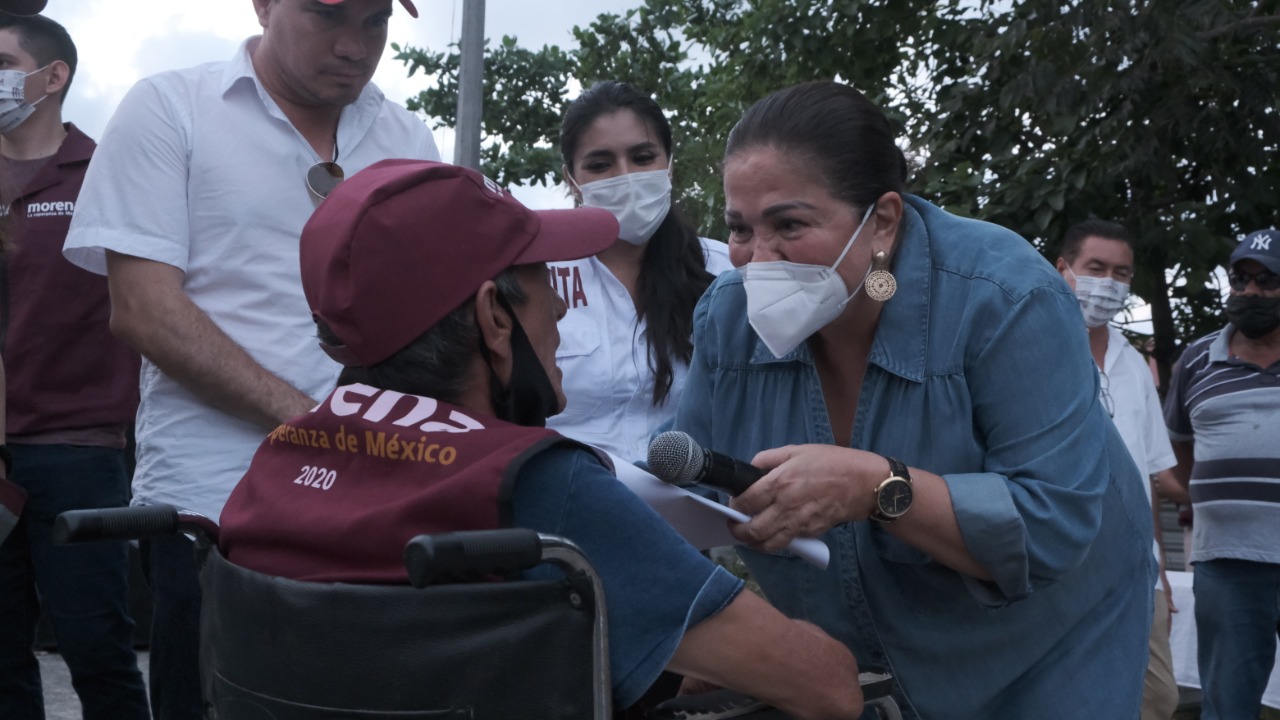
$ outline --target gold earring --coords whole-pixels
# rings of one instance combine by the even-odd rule
[[[865,281],[865,290],[868,297],[878,302],[884,302],[893,297],[897,288],[896,278],[886,269],[889,263],[887,254],[883,251],[878,251],[873,258],[874,269],[868,275]]]

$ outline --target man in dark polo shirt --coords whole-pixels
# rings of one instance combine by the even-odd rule
[[[1247,235],[1230,256],[1226,327],[1189,344],[1175,365],[1165,401],[1165,417],[1178,461],[1174,474],[1191,496],[1195,515],[1190,561],[1194,566],[1194,597],[1199,675],[1203,692],[1203,719],[1257,718],[1275,655],[1280,625],[1280,274],[1280,231],[1265,228]]]
[[[16,525],[0,547],[0,717],[18,719],[43,717],[39,667],[32,648],[41,607],[50,618],[61,656],[66,661],[86,719],[150,718],[145,691],[132,646],[132,622],[127,613],[128,549],[120,542],[56,548],[51,543],[52,519],[65,510],[128,505],[129,483],[125,468],[126,431],[137,407],[139,357],[110,334],[107,280],[66,262],[61,251],[95,143],[71,124],[62,122],[62,105],[76,68],[76,48],[62,25],[41,16],[21,17],[0,12],[0,230],[9,245],[0,266],[0,346],[7,376],[5,434],[13,465],[8,478],[28,495]]]
[[[373,583],[406,583],[400,556],[406,541],[425,532],[517,526],[565,536],[582,546],[602,577],[607,602],[614,702],[622,708],[634,702],[664,668],[756,695],[804,718],[857,717],[862,703],[855,663],[847,648],[811,626],[787,619],[689,546],[663,520],[618,482],[598,455],[542,427],[566,402],[554,361],[564,304],[549,282],[545,262],[579,259],[603,250],[617,238],[613,215],[594,209],[530,211],[491,181],[468,169],[425,161],[391,160],[375,164],[339,185],[306,225],[301,238],[302,283],[326,351],[345,366],[337,388],[312,411],[279,426],[263,444],[223,510],[221,542],[229,560],[252,569],[303,580]]]

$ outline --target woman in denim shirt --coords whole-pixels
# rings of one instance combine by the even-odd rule
[[[906,164],[883,114],[855,89],[827,81],[781,90],[751,107],[730,135],[723,165],[732,261],[741,269],[721,276],[702,299],[695,314],[695,352],[675,423],[704,446],[763,466],[769,473],[732,503],[754,519],[734,528],[745,561],[771,601],[792,617],[810,620],[850,646],[861,664],[887,667],[899,683],[896,694],[908,717],[963,719],[1135,718],[1139,711],[1155,570],[1150,551],[1152,530],[1141,479],[1098,399],[1098,379],[1082,332],[1078,301],[1053,268],[1022,238],[994,225],[954,216],[904,192]],[[825,571],[777,551],[795,536],[822,537],[833,550]]]

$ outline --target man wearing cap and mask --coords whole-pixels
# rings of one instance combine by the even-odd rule
[[[137,418],[138,464],[133,487],[135,504],[168,503],[215,517],[267,431],[310,407],[333,387],[339,367],[315,347],[312,324],[298,278],[298,239],[302,226],[339,178],[387,157],[439,158],[425,123],[383,96],[370,80],[385,47],[389,17],[402,9],[416,15],[411,0],[252,0],[263,34],[246,40],[232,60],[164,73],[141,80],[124,98],[107,127],[86,179],[64,253],[74,264],[109,276],[112,330],[142,353],[141,400]],[[142,549],[154,600],[150,670],[153,710],[159,720],[194,720],[203,716],[197,654],[199,591],[190,540],[179,536],[145,542]]]
[[[1165,417],[1178,461],[1174,476],[1189,490],[1195,514],[1190,561],[1194,566],[1194,591],[1199,671],[1203,694],[1202,717],[1206,720],[1258,717],[1268,677],[1273,666],[1280,623],[1280,278],[1280,231],[1268,229],[1247,234],[1230,256],[1226,327],[1188,345],[1175,365],[1165,403]]]
[[[546,263],[589,257],[616,241],[617,223],[609,212],[593,208],[533,212],[475,171],[436,163],[390,160],[372,166],[339,186],[303,230],[301,252],[302,282],[325,350],[345,365],[338,388],[313,411],[285,422],[264,442],[221,515],[221,545],[230,561],[262,572],[319,582],[406,583],[401,554],[406,541],[421,533],[514,526],[567,536],[583,548],[601,575],[609,611],[609,647],[615,703],[622,708],[637,700],[664,667],[757,695],[803,717],[857,717],[861,702],[856,665],[846,648],[815,628],[787,619],[701,555],[619,482],[595,452],[542,426],[565,405],[555,355],[564,303],[550,284]],[[301,484],[294,481],[302,467],[322,468]]]
[[[8,538],[0,532],[0,717],[23,720],[43,717],[40,667],[32,649],[41,612],[48,617],[86,718],[149,719],[145,688],[133,648],[133,623],[128,613],[128,551],[124,541],[58,549],[52,542],[52,521],[66,510],[123,506],[129,503],[129,481],[126,471],[126,436],[137,406],[138,355],[110,333],[107,280],[69,264],[62,256],[62,248],[94,146],[93,140],[62,118],[62,106],[78,65],[75,45],[65,28],[47,17],[0,14],[0,229],[7,246],[0,264],[0,341],[7,368],[3,448],[9,478],[27,499]],[[6,492],[0,473],[0,504]]]
[[[1172,482],[1171,469],[1176,461],[1162,418],[1160,403],[1147,363],[1118,328],[1110,322],[1126,304],[1134,271],[1134,252],[1128,232],[1117,223],[1092,218],[1072,226],[1066,232],[1056,266],[1079,300],[1092,354],[1098,369],[1102,400],[1143,479],[1161,476]],[[1160,571],[1154,594],[1154,610],[1149,643],[1149,659],[1144,682],[1141,720],[1170,720],[1178,703],[1178,690],[1173,672],[1170,642],[1170,612],[1176,612],[1166,572],[1158,503],[1154,501],[1151,481],[1143,483],[1152,511],[1155,539],[1152,546]]]

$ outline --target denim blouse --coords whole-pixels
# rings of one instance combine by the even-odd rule
[[[894,674],[906,715],[927,718],[1133,718],[1138,713],[1152,610],[1152,522],[1140,475],[1103,407],[1077,300],[1055,270],[1024,239],[995,225],[951,215],[916,197],[904,196],[904,224],[893,268],[899,290],[883,307],[856,410],[852,436],[838,443],[898,458],[908,465],[941,475],[947,484],[965,546],[994,578],[984,582],[947,568],[869,521],[842,523],[823,535],[833,554],[825,572],[791,556],[738,549],[770,601],[790,616],[810,620],[850,646],[861,665],[884,666]],[[702,298],[695,313],[695,350],[674,425],[706,447],[748,461],[758,451],[790,444],[834,443],[815,365],[806,343],[777,360],[749,326],[741,275],[735,271],[722,275]]]

